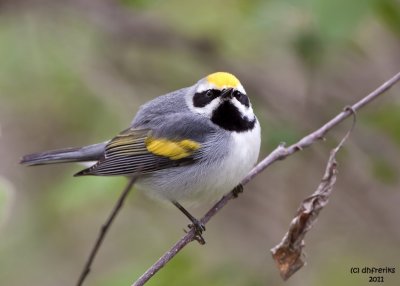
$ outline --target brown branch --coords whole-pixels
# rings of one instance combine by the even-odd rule
[[[317,130],[305,136],[296,143],[286,147],[282,144],[280,145],[250,171],[248,175],[242,180],[241,184],[244,185],[250,181],[257,175],[276,161],[281,160],[298,151],[310,146],[312,144],[323,138],[327,132],[350,116],[354,112],[368,104],[389,89],[399,81],[400,81],[400,72],[399,72],[372,92],[350,107],[344,110]],[[182,249],[188,244],[195,240],[196,235],[193,228],[186,234],[168,251],[141,276],[131,286],[142,286],[164,266]],[[219,201],[202,217],[200,221],[205,224],[228,203],[228,202],[235,197],[234,193],[230,192]]]
[[[130,180],[118,199],[112,211],[106,221],[102,226],[100,230],[99,234],[93,247],[86,262],[77,282],[75,286],[81,286],[89,273],[91,269],[91,266],[106,235],[109,229],[115,218],[122,206],[127,196],[132,188],[134,183],[137,179],[134,177],[130,179]]]

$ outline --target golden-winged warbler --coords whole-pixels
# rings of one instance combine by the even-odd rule
[[[136,177],[135,187],[150,196],[170,201],[176,206],[189,218],[200,235],[204,226],[182,207],[181,202],[195,202],[220,198],[238,185],[255,164],[259,155],[260,143],[260,126],[244,89],[240,82],[234,75],[224,72],[216,72],[205,77],[193,85],[158,97],[142,105],[129,127],[112,139],[101,143],[77,148],[70,148],[25,155],[20,162],[27,165],[37,165],[57,163],[95,161],[92,166],[75,174],[75,176],[93,175],[100,176],[122,175]]]

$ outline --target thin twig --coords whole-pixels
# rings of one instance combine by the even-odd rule
[[[109,228],[113,222],[116,216],[123,205],[124,201],[132,188],[136,178],[132,177],[118,199],[112,211],[106,221],[102,226],[100,230],[99,234],[87,260],[77,282],[75,286],[81,286],[89,273],[91,269],[91,266],[100,247],[107,233]]]
[[[326,133],[334,127],[343,121],[357,110],[368,104],[389,89],[399,81],[400,81],[400,72],[399,72],[372,92],[350,107],[345,109],[340,113],[317,130],[305,136],[296,143],[286,147],[282,144],[275,149],[265,158],[249,172],[249,174],[242,180],[241,184],[244,185],[251,181],[254,177],[264,170],[276,161],[281,160],[296,152],[305,148],[323,138]],[[195,239],[195,234],[194,229],[191,229],[168,251],[141,276],[131,286],[142,286],[164,266],[184,247]],[[232,199],[235,197],[233,192],[230,192],[214,205],[200,220],[204,225]]]

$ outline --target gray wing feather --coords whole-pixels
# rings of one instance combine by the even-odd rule
[[[148,174],[162,169],[179,166],[186,164],[190,164],[202,157],[203,151],[203,146],[206,146],[208,138],[213,136],[216,130],[207,119],[199,115],[196,115],[190,112],[179,113],[162,116],[161,124],[159,118],[155,117],[138,128],[131,128],[123,132],[108,143],[105,149],[104,157],[98,161],[95,165],[76,174],[76,176],[83,175],[119,175]],[[178,140],[189,139],[198,142],[202,147],[190,156],[177,160],[172,160],[166,157],[155,155],[148,151],[145,144],[146,138],[150,136],[157,138],[164,138],[170,140]]]

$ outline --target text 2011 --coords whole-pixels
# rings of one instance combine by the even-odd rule
[[[384,277],[382,276],[369,276],[369,281],[367,282],[379,282],[377,283],[381,282],[384,282]]]

